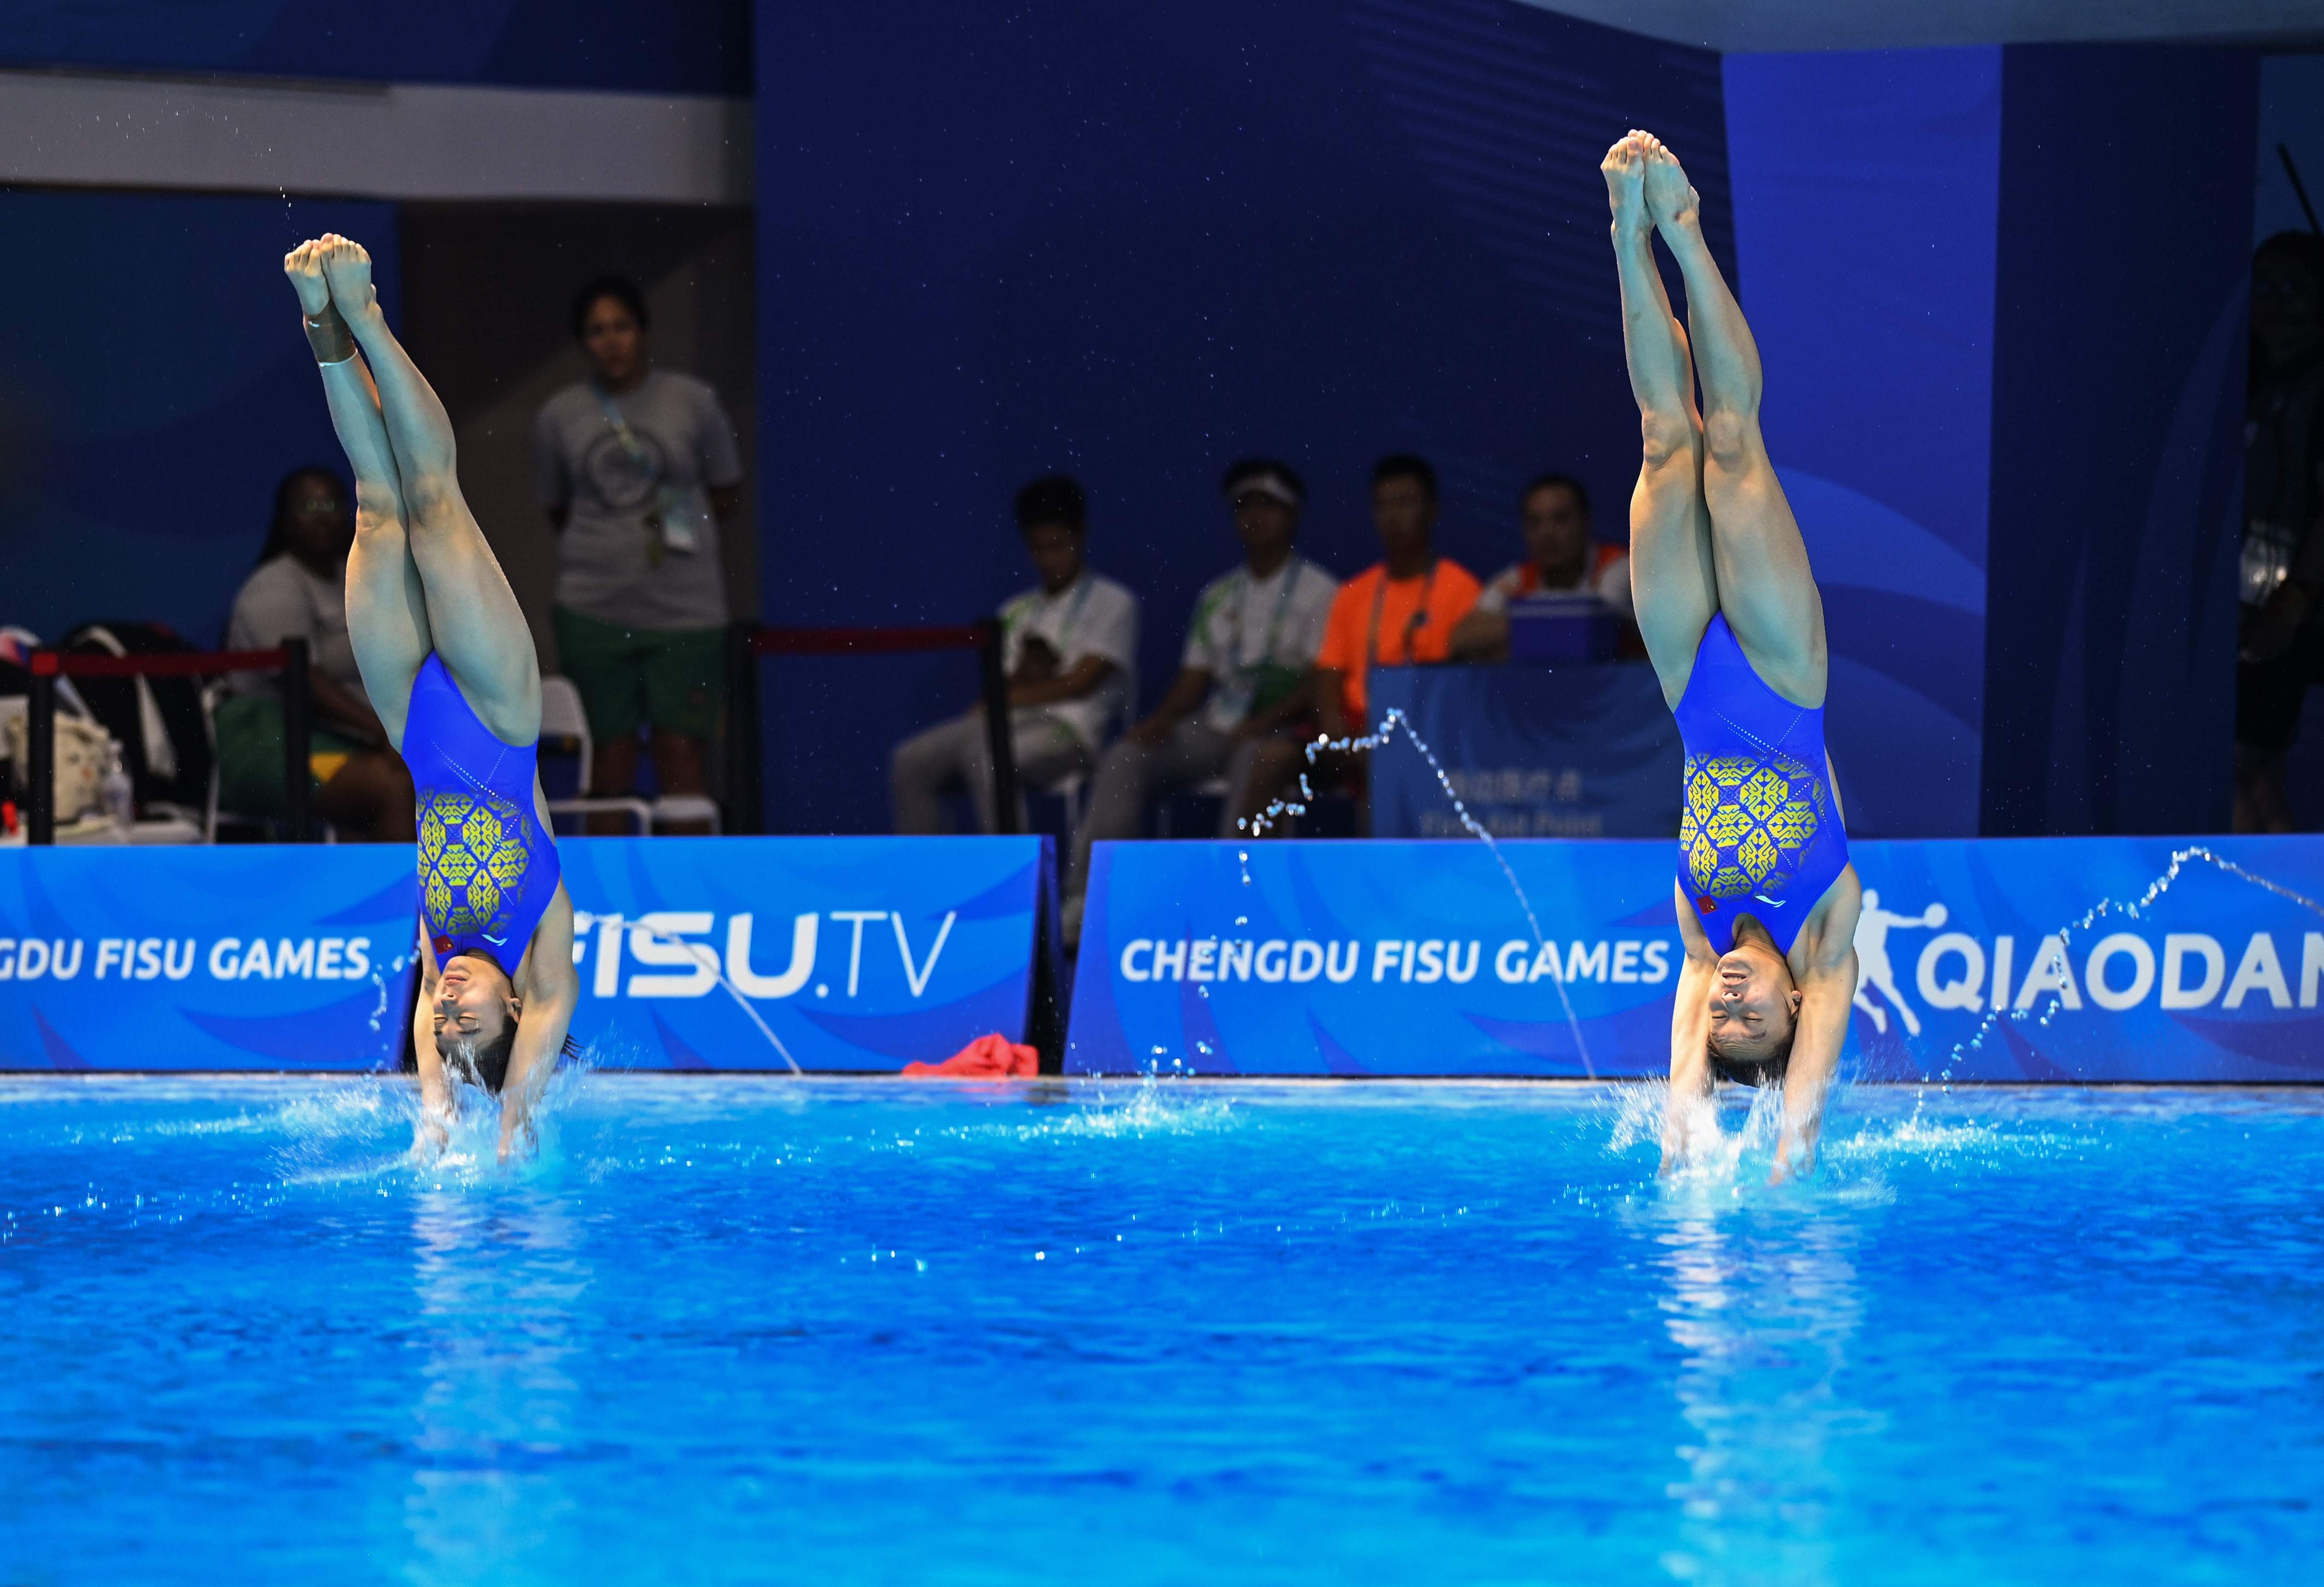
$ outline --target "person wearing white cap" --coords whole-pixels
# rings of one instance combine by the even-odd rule
[[[1234,837],[1236,820],[1257,813],[1250,771],[1263,744],[1307,722],[1313,712],[1312,670],[1339,581],[1296,553],[1294,543],[1305,496],[1304,482],[1287,464],[1256,457],[1231,463],[1222,482],[1245,555],[1242,565],[1205,585],[1194,603],[1180,671],[1157,710],[1105,752],[1097,767],[1088,813],[1077,830],[1064,883],[1064,924],[1067,945],[1076,945],[1093,842],[1138,837],[1149,797],[1225,775],[1229,784],[1219,835]]]

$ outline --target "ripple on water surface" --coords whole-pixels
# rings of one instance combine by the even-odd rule
[[[13,1350],[0,1389],[0,1580],[823,1578],[845,1581],[1850,1581],[2280,1579],[2324,1545],[2324,1103],[2312,1092],[1847,1091],[1812,1182],[1770,1188],[1773,1117],[1730,1098],[1722,1150],[1674,1180],[1657,1181],[1658,1087],[835,1082],[571,1074],[558,1080],[537,1156],[502,1167],[489,1105],[475,1105],[439,1159],[411,1158],[412,1095],[400,1080],[0,1080],[0,1286]]]

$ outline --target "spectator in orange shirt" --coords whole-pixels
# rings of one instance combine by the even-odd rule
[[[1432,538],[1439,510],[1435,472],[1424,458],[1406,453],[1381,458],[1372,470],[1370,503],[1385,560],[1344,583],[1333,602],[1315,665],[1314,699],[1320,729],[1331,739],[1363,735],[1369,729],[1369,675],[1372,666],[1441,663],[1450,659],[1452,630],[1475,605],[1481,586],[1464,567],[1435,553]],[[1303,747],[1291,744],[1268,745],[1253,772],[1253,787],[1280,790],[1307,766]],[[1349,753],[1327,753],[1318,757],[1309,780],[1316,787],[1345,780],[1358,772],[1358,757]]]

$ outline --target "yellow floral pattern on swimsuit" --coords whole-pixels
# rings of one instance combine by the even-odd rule
[[[1777,754],[1765,758],[1688,757],[1685,768],[1685,802],[1679,839],[1695,889],[1714,898],[1737,898],[1760,889],[1780,891],[1825,820],[1827,794],[1822,777],[1797,761]]]
[[[439,790],[431,794],[420,815],[419,852],[423,908],[433,931],[439,934],[484,936],[506,935],[503,915],[531,858],[524,844],[525,826],[520,812],[499,798]]]

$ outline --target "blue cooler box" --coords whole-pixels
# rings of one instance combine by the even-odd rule
[[[1622,621],[1618,612],[1592,594],[1561,592],[1537,595],[1509,603],[1511,659],[1517,662],[1556,663],[1596,662],[1614,659],[1619,644]]]

